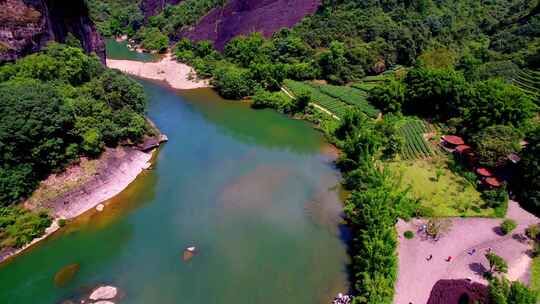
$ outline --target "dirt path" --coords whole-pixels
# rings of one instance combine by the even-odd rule
[[[317,104],[312,102],[313,103],[308,103],[311,105],[325,113],[329,115],[335,119],[339,121],[341,120],[340,118],[327,109]],[[290,98],[295,99],[295,98],[292,93],[289,92],[285,87],[281,87],[281,89],[284,93],[290,97]]]
[[[397,230],[399,234],[399,271],[394,302],[398,304],[419,303],[426,303],[433,286],[439,279],[459,279],[470,278],[475,282],[486,283],[482,276],[488,267],[484,254],[490,248],[508,262],[509,268],[508,278],[515,280],[519,279],[527,283],[531,261],[529,244],[524,238],[525,230],[529,225],[540,222],[538,218],[520,208],[516,202],[510,201],[507,216],[517,222],[518,226],[511,234],[504,236],[500,234],[499,224],[503,221],[499,219],[477,218],[453,218],[451,231],[436,242],[424,239],[417,234],[413,240],[407,240],[402,235],[407,229],[416,232],[418,228],[426,220],[414,220],[408,223],[401,221],[397,223]],[[447,256],[452,256],[452,262],[446,262]],[[434,256],[430,261],[426,259],[429,255]],[[476,250],[474,254],[468,254],[474,249]]]

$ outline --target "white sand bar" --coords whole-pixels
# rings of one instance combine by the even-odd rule
[[[126,60],[107,59],[107,67],[114,69],[117,69],[125,73],[148,79],[163,81],[169,84],[172,88],[179,89],[192,89],[205,87],[209,87],[209,82],[206,80],[200,80],[196,79],[196,72],[189,66],[178,62],[168,53],[159,62],[146,62]]]

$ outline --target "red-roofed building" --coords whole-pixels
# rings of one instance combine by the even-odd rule
[[[485,168],[477,168],[476,171],[476,173],[482,176],[487,177],[492,177],[493,175],[493,173],[489,170]]]
[[[468,153],[472,153],[472,148],[470,146],[466,145],[460,145],[455,148],[455,152],[462,154]]]
[[[495,188],[501,187],[503,183],[503,181],[502,181],[496,177],[488,177],[483,180],[484,184],[485,184],[490,187]]]
[[[447,143],[454,146],[464,145],[465,143],[463,139],[461,137],[452,135],[444,135],[443,137],[442,135],[442,140]]]

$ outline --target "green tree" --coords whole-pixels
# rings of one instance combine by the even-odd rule
[[[519,165],[519,176],[517,185],[519,190],[518,195],[520,197],[520,201],[527,207],[537,212],[540,210],[540,160],[538,156],[540,155],[540,128],[537,128],[528,138],[528,144],[521,153],[522,159]]]
[[[475,85],[469,98],[466,103],[462,104],[461,113],[468,128],[474,131],[483,129],[493,125],[509,125],[518,126],[526,120],[532,118],[538,109],[530,97],[517,87],[508,84],[499,79],[494,79],[486,81],[480,82]]]
[[[481,164],[485,166],[492,167],[506,163],[508,155],[512,153],[517,153],[521,150],[520,141],[523,137],[518,130],[510,126],[499,125],[495,125],[483,129],[471,138],[474,145],[475,152],[478,156]]]
[[[533,291],[519,281],[510,282],[505,278],[491,278],[489,281],[488,291],[488,295],[490,303],[497,304],[533,304],[537,303],[537,293]]]
[[[495,254],[495,253],[490,252],[485,254],[486,259],[488,260],[489,266],[489,272],[492,273],[496,272],[499,273],[506,273],[508,270],[508,266],[505,260],[501,257]]]
[[[166,51],[169,45],[169,38],[164,34],[157,28],[153,27],[148,27],[143,29],[141,33],[142,41],[142,45],[145,49],[162,53]]]
[[[348,80],[349,78],[347,67],[347,60],[345,56],[345,45],[342,43],[337,41],[333,41],[330,45],[329,49],[319,54],[318,63],[321,68],[322,75],[328,80],[333,83],[341,84]]]
[[[383,85],[377,86],[369,92],[369,102],[379,109],[384,113],[395,112],[401,112],[402,106],[405,100],[405,96],[406,88],[402,82],[393,79],[387,83]]]
[[[254,63],[266,63],[270,62],[270,48],[261,33],[255,32],[247,36],[239,36],[234,38],[228,42],[224,49],[224,55],[232,61],[242,67],[247,67]]]
[[[249,70],[235,67],[236,66],[223,66],[216,69],[212,82],[220,94],[227,99],[239,99],[250,95],[254,92],[255,82],[251,79]]]
[[[468,99],[470,91],[469,86],[462,73],[449,69],[436,69],[416,68],[408,72],[405,82],[407,86],[405,109],[408,113],[419,114],[426,116],[433,116],[441,120],[446,120],[450,118],[459,116],[461,107]]]
[[[502,233],[506,235],[507,234],[514,230],[517,226],[517,223],[513,220],[509,219],[505,219],[501,224],[501,229]]]

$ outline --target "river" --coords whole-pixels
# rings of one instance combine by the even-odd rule
[[[346,266],[349,262],[339,215],[343,207],[338,194],[339,175],[332,165],[332,157],[326,153],[328,147],[321,135],[304,122],[293,120],[270,110],[253,110],[245,103],[224,101],[209,88],[177,92],[154,83],[139,80],[149,97],[148,115],[169,139],[156,156],[154,168],[144,173],[122,193],[108,202],[103,212],[90,211],[35,247],[0,267],[0,303],[60,303],[64,300],[77,298],[101,283],[118,286],[124,295],[121,303],[153,303],[228,304],[283,303],[299,304],[328,303],[336,293],[348,290]],[[80,268],[73,279],[60,286],[54,282],[55,274],[68,264],[78,264]],[[199,253],[187,262],[182,259],[182,250],[191,245],[198,247]]]

